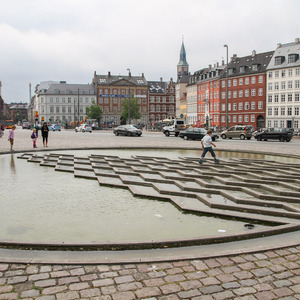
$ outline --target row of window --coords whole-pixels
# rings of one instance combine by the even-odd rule
[[[243,78],[228,80],[228,87],[240,85],[239,86],[245,85],[249,85],[250,83],[250,77],[243,77]],[[253,76],[251,78],[251,84],[256,84],[257,80],[257,77],[258,77],[258,83],[263,83],[263,75],[258,75],[260,76]],[[226,86],[226,80],[222,80],[222,87],[225,88]]]
[[[268,107],[267,115],[270,116],[279,116],[279,111],[281,116],[286,116],[284,115],[290,116],[295,115],[293,116],[299,116],[299,111],[300,107],[299,106],[295,106],[293,110],[293,107],[274,107]],[[294,111],[294,114],[293,113]]]
[[[167,107],[165,105],[161,106],[157,105],[158,106],[150,105],[150,112],[165,112],[167,111]],[[169,110],[169,112],[174,112],[175,108],[175,106],[171,105],[173,106],[168,106]]]
[[[108,104],[112,102],[108,100],[110,99],[106,97],[105,98],[101,97],[100,97],[99,100],[99,104]],[[121,98],[113,98],[113,102],[111,103],[115,104],[122,103],[124,102],[124,98],[120,99]],[[140,104],[147,104],[147,102],[146,98],[137,98],[137,102]]]
[[[249,115],[245,114],[247,115],[228,115],[228,120],[229,124],[230,122],[237,123],[235,122],[244,123],[242,122],[247,123],[249,122]],[[250,122],[254,123],[255,121],[255,115],[250,115]],[[222,123],[224,123],[226,119],[226,116],[224,115],[222,115],[221,120]],[[232,122],[231,120],[232,118]]]
[[[293,80],[291,80],[286,82],[287,81],[275,82],[269,82],[268,85],[268,91],[272,91],[274,89],[275,91],[281,89],[281,90],[292,89],[299,89],[300,87],[300,80],[291,81]]]
[[[61,97],[63,98],[56,97],[54,100],[54,97],[50,97],[49,99],[49,103],[69,103],[69,104],[73,103],[77,103],[78,101],[78,97],[73,97],[73,99],[70,97]],[[91,104],[94,100],[96,103],[96,99],[95,97],[87,98],[89,97],[83,98],[84,97],[79,97],[79,102],[82,103]],[[45,99],[42,97],[41,98],[41,104],[46,103],[47,101],[47,98]]]
[[[288,102],[293,102],[294,99],[294,102],[299,102],[299,93],[291,94],[293,93],[288,93],[287,96],[284,92],[284,94],[269,94],[268,97],[268,103],[273,103],[271,102],[278,103],[279,101],[279,96],[280,98],[280,102],[283,103],[287,101]]]
[[[250,102],[246,102],[232,103],[234,104],[228,103],[228,111],[247,110],[254,110],[256,109],[256,102],[254,101]],[[215,102],[213,106],[211,103],[209,112],[218,112],[219,110],[219,103],[215,104]],[[204,112],[208,111],[209,106],[208,108],[205,104],[202,104],[198,106],[198,111],[200,112]],[[259,101],[257,104],[258,104],[258,109],[261,110],[263,109],[263,101]],[[221,107],[222,112],[225,112],[226,110],[226,104],[222,104]]]
[[[271,128],[273,127],[277,128],[279,127],[283,128],[287,127],[286,120],[279,120],[281,121],[275,120],[267,120],[267,127]],[[294,124],[293,128],[296,129],[300,128],[299,127],[299,122],[298,120],[294,120]]]
[[[106,94],[106,95],[112,93],[114,95],[119,95],[119,91],[121,95],[135,94],[138,95],[146,95],[147,93],[147,91],[145,90],[136,90],[130,89],[129,91],[126,89],[111,89],[111,91],[110,93],[110,89],[99,89],[99,95]]]
[[[149,97],[150,102],[154,102],[159,103],[161,102],[166,103],[167,101],[167,97],[163,96],[164,97],[158,96],[150,96],[150,99]],[[170,96],[169,98],[169,102],[172,103],[174,103],[175,99],[174,96]]]
[[[269,79],[273,78],[273,76],[274,74],[274,78],[285,78],[288,73],[289,78],[290,76],[291,78],[294,74],[294,69],[287,69],[289,70],[284,69],[283,70],[269,71],[268,73],[268,77]],[[295,71],[295,76],[300,76],[300,68],[296,68]]]
[[[250,90],[248,89],[245,90],[233,91],[234,92],[228,91],[228,99],[232,98],[237,98],[237,94],[239,97],[240,98],[245,97],[249,97],[250,95]],[[251,89],[251,93],[251,97],[255,97],[256,95],[256,89]],[[258,96],[263,96],[263,88],[259,88],[258,91]],[[222,99],[226,99],[226,92],[222,92]]]

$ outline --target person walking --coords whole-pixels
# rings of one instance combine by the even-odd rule
[[[33,142],[33,148],[37,148],[36,143],[38,135],[37,134],[37,130],[35,129],[33,129],[33,134],[32,132],[31,138]]]
[[[44,146],[48,147],[48,135],[49,131],[48,126],[46,122],[44,122],[42,127],[41,130],[43,141],[43,146],[46,147]]]
[[[201,143],[203,150],[203,152],[200,158],[199,163],[202,164],[203,162],[203,160],[207,152],[210,152],[212,156],[214,159],[215,163],[219,163],[219,161],[216,156],[215,152],[213,151],[212,146],[216,147],[216,146],[212,141],[212,130],[208,129],[210,130],[207,130],[207,134],[202,138]]]
[[[10,143],[11,147],[10,151],[15,151],[13,150],[14,140],[14,130],[17,128],[15,127],[17,126],[13,125],[11,130],[9,131],[8,140]]]

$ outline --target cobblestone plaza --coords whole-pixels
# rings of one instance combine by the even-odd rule
[[[299,237],[294,240],[281,242],[279,248],[261,250],[244,253],[233,251],[225,255],[201,256],[186,260],[178,259],[162,261],[135,263],[90,263],[70,263],[66,254],[64,263],[36,263],[34,259],[21,263],[11,260],[1,252],[0,263],[0,299],[139,299],[300,299],[300,252]],[[186,141],[173,137],[167,138],[160,133],[144,132],[142,138],[116,137],[110,132],[76,133],[72,131],[50,132],[48,150],[72,148],[99,147],[171,147],[196,148],[201,144],[196,141]],[[300,155],[300,139],[293,139],[290,143],[229,140],[220,140],[216,142],[217,150],[257,151],[263,153],[275,153],[293,156]],[[15,133],[15,152],[29,151],[33,152],[29,131],[17,129]],[[6,136],[0,140],[0,149],[1,153],[8,152],[9,146]],[[43,147],[39,137],[37,144],[39,150]],[[286,170],[286,172],[296,172],[296,170]],[[210,162],[205,165],[210,167]]]

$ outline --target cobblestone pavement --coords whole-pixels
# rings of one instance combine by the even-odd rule
[[[42,300],[89,299],[118,300],[141,299],[166,299],[259,299],[263,300],[274,299],[300,299],[300,246],[289,248],[259,253],[210,259],[162,263],[142,264],[108,265],[44,265],[0,264],[0,299],[37,299]]]
[[[77,265],[9,264],[0,262],[0,299],[30,299],[49,300],[60,299],[111,299],[115,300],[140,299],[231,299],[300,299],[300,246],[270,251],[208,259],[204,259],[145,264]],[[49,149],[54,148],[110,146],[171,146],[198,147],[199,143],[192,141],[182,141],[175,138],[166,138],[156,133],[147,133],[141,138],[114,137],[111,132],[86,134],[76,134],[70,131],[50,133]],[[259,143],[255,141],[217,141],[218,148],[241,150],[243,149],[296,154],[300,155],[300,140],[295,139],[290,143],[269,142],[265,143]],[[32,150],[32,146],[29,131],[17,129],[15,136],[15,150]],[[9,146],[6,137],[0,139],[0,152],[8,151]],[[37,147],[41,147],[40,139]]]

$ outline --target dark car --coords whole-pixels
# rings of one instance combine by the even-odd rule
[[[120,135],[131,136],[140,136],[142,135],[142,131],[141,130],[137,128],[132,125],[123,125],[116,127],[113,131],[116,136]]]
[[[288,142],[292,139],[293,135],[293,130],[289,128],[264,128],[260,130],[262,131],[257,131],[254,136],[258,141],[262,141],[262,140],[266,141],[269,139],[273,139],[278,140],[282,142],[286,141]]]
[[[179,137],[183,138],[185,140],[191,139],[194,140],[200,140],[206,135],[207,131],[203,128],[189,127],[189,128],[179,133]],[[214,141],[220,137],[215,133],[213,133],[212,136],[212,140]]]

